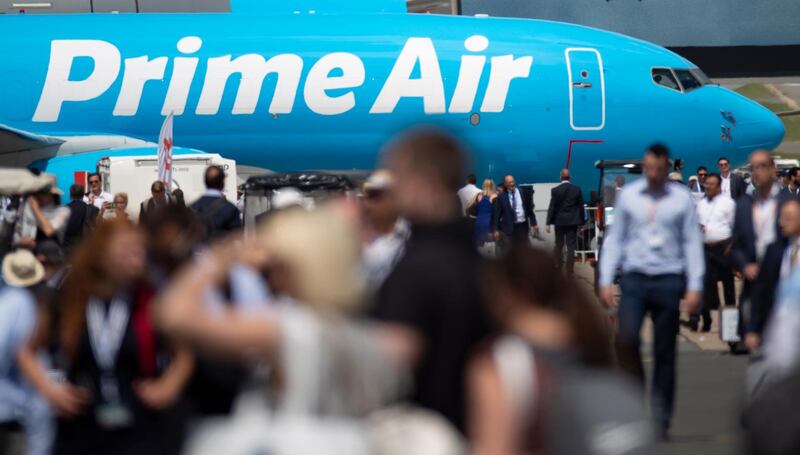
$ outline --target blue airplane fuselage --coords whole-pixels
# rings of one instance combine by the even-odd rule
[[[708,85],[692,90],[672,89],[653,82],[653,68],[692,69],[692,63],[658,46],[610,32],[548,21],[399,14],[97,14],[65,16],[0,16],[0,37],[7,45],[0,60],[0,124],[30,133],[62,137],[91,135],[120,136],[156,141],[165,114],[175,114],[175,144],[224,155],[242,164],[283,171],[313,169],[366,169],[376,167],[381,146],[396,133],[418,124],[435,124],[458,135],[473,153],[475,174],[496,179],[513,172],[519,182],[557,181],[559,169],[568,166],[585,191],[596,185],[595,160],[638,158],[649,144],[662,142],[693,171],[695,165],[714,165],[720,155],[740,164],[754,148],[774,148],[783,138],[783,127],[778,118],[754,102],[719,86]]]

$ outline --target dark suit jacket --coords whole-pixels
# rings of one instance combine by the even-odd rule
[[[215,232],[222,233],[234,231],[242,227],[240,213],[237,207],[229,201],[223,201],[213,211],[210,216]],[[200,215],[211,209],[213,204],[221,198],[214,196],[205,195],[193,203],[190,208]]]
[[[746,194],[746,189],[747,185],[743,178],[737,174],[733,173],[730,173],[730,186],[731,198],[736,201],[741,197]]]
[[[496,202],[497,206],[495,213],[495,219],[493,223],[497,230],[509,236],[513,234],[513,228],[516,218],[516,214],[512,205],[509,199],[509,193],[506,191],[499,195]],[[533,190],[528,188],[518,188],[522,201],[524,213],[529,224],[535,226],[538,224],[535,216],[533,202]]]
[[[99,209],[92,205],[88,205],[81,200],[73,200],[66,206],[70,208],[70,214],[64,236],[64,249],[69,250],[80,241],[84,234],[85,226],[94,226],[99,213]]]
[[[751,296],[751,314],[748,327],[748,331],[762,334],[765,326],[769,319],[773,306],[778,284],[780,280],[780,273],[784,255],[788,242],[785,238],[775,241],[768,247],[759,269],[759,275],[752,285]]]
[[[574,226],[582,225],[585,221],[582,193],[579,187],[568,182],[557,185],[557,186],[551,190],[551,198],[547,216],[547,225],[553,225],[557,227]]]
[[[737,200],[733,231],[731,258],[734,267],[741,272],[747,264],[757,262],[756,247],[756,235],[753,224],[753,208],[754,198],[750,195],[745,195]],[[780,209],[784,203],[793,197],[787,192],[781,192],[777,195],[778,205],[777,209],[779,213],[775,215],[777,235],[778,239],[782,239],[778,222]]]

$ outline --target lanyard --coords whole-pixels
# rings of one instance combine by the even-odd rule
[[[125,334],[126,328],[129,318],[129,307],[125,300],[117,298],[113,299],[107,311],[104,304],[96,298],[90,298],[86,309],[87,325],[91,347],[97,364],[101,371],[108,372],[112,371]]]

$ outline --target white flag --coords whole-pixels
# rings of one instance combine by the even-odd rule
[[[159,180],[165,183],[167,191],[171,192],[172,188],[172,162],[173,140],[173,115],[171,112],[163,124],[160,133],[158,151],[158,164]]]

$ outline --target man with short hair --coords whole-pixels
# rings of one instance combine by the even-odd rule
[[[103,204],[107,202],[112,204],[114,199],[112,194],[104,191],[102,187],[102,178],[100,174],[95,172],[88,174],[88,182],[90,190],[84,197],[83,202],[94,206],[99,210],[103,208]]]
[[[645,377],[641,358],[640,333],[645,314],[651,313],[654,330],[654,356],[655,364],[652,389],[654,414],[665,438],[670,424],[674,406],[676,367],[676,337],[679,327],[680,302],[683,297],[687,311],[692,314],[700,303],[704,270],[702,251],[702,238],[693,201],[688,187],[667,181],[670,168],[669,153],[665,146],[654,145],[645,152],[643,167],[645,178],[627,184],[617,198],[615,222],[609,228],[600,257],[600,297],[608,308],[618,308],[619,333],[618,338],[620,366],[643,382]],[[613,283],[619,266],[623,273],[620,283],[622,294],[618,305],[615,299]]]
[[[574,274],[575,253],[578,227],[585,222],[584,206],[581,189],[570,182],[570,173],[568,169],[563,169],[560,174],[561,183],[551,190],[551,198],[547,216],[547,233],[551,231],[551,226],[555,226],[555,247],[554,254],[557,267],[561,270],[563,266],[563,250],[566,242],[567,254],[567,262],[566,273],[567,277],[572,278]]]
[[[704,165],[697,168],[696,176],[697,176],[696,181],[692,181],[690,186],[691,192],[705,193],[705,182],[706,178],[709,174],[707,169]]]
[[[792,195],[796,197],[800,197],[800,167],[794,167],[789,170],[790,180],[789,184],[787,188]]]
[[[718,161],[718,165],[722,181],[721,188],[722,194],[726,195],[735,201],[745,194],[746,186],[743,179],[738,175],[731,172],[730,161],[727,157],[721,157]]]
[[[504,239],[509,240],[513,243],[528,241],[532,227],[534,234],[538,233],[538,225],[534,211],[533,200],[533,190],[529,188],[521,189],[516,186],[514,175],[509,174],[504,177],[504,190],[498,197],[497,201],[498,207],[493,225],[497,231],[504,235]]]
[[[221,166],[213,165],[207,168],[204,179],[207,190],[204,195],[191,205],[191,209],[197,213],[204,224],[206,232],[204,236],[206,240],[213,240],[242,227],[241,216],[239,211],[234,204],[226,200],[223,192],[225,185],[225,173]]]
[[[478,290],[480,259],[474,245],[473,232],[461,215],[461,206],[454,196],[461,183],[465,157],[459,144],[452,138],[436,130],[420,129],[407,134],[390,147],[386,161],[395,181],[392,193],[400,213],[411,225],[411,234],[405,254],[388,277],[378,293],[372,315],[405,340],[402,351],[406,353],[416,381],[411,400],[422,407],[436,411],[463,432],[467,422],[467,402],[464,377],[471,354],[489,331],[489,321]]]
[[[705,270],[704,289],[702,309],[703,324],[702,331],[709,332],[712,324],[710,310],[720,308],[720,303],[717,282],[722,281],[726,306],[736,306],[734,280],[730,262],[727,256],[730,248],[736,205],[731,198],[721,193],[721,177],[715,173],[711,173],[705,179],[705,191],[706,197],[699,201],[697,207],[697,214],[703,233],[704,242]],[[695,313],[690,316],[689,326],[692,330],[697,331],[700,313]]]
[[[754,283],[759,275],[762,261],[770,244],[782,238],[778,222],[781,208],[785,202],[793,197],[787,192],[781,191],[780,186],[776,180],[776,169],[774,161],[769,152],[762,150],[751,153],[750,162],[752,170],[752,182],[755,188],[754,194],[740,198],[737,202],[731,256],[734,267],[743,274],[744,282],[740,302],[750,302]],[[744,338],[744,327],[749,323],[745,317],[750,311],[745,304],[740,310],[738,330],[740,337]],[[731,344],[732,353],[743,354],[748,352],[742,342]]]
[[[361,200],[361,210],[364,218],[362,264],[368,290],[375,291],[380,287],[402,256],[405,244],[408,238],[408,230],[407,223],[400,219],[393,193],[395,185],[394,179],[391,173],[383,168],[372,173],[363,186],[363,196]]]
[[[70,187],[70,201],[67,205],[70,210],[70,217],[68,221],[64,235],[63,247],[66,252],[70,252],[80,241],[86,234],[92,230],[98,217],[99,211],[95,206],[83,202],[84,194],[84,187],[79,184],[75,184]]]
[[[476,186],[477,178],[473,173],[467,176],[465,185],[458,190],[458,196],[461,203],[462,209],[465,216],[469,215],[469,211],[475,203],[476,196],[482,191]]]
[[[139,225],[144,225],[147,221],[149,215],[158,208],[165,206],[169,203],[169,199],[164,182],[160,181],[154,181],[151,186],[151,197],[144,201],[140,204],[139,221]]]

